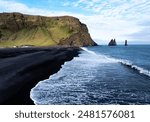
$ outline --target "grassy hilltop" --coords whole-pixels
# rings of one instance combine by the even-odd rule
[[[25,45],[40,46],[62,45],[73,46],[89,46],[96,45],[96,44],[91,38],[87,28],[86,25],[80,22],[79,19],[70,16],[54,17],[34,16],[30,15],[26,15],[18,13],[0,13],[0,47],[4,47],[21,46]]]

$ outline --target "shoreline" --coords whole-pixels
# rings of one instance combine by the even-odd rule
[[[34,105],[34,103],[30,98],[30,90],[39,82],[48,78],[53,74],[58,72],[63,64],[67,61],[71,61],[74,57],[78,56],[80,48],[76,47],[43,47],[41,48],[8,48],[0,49],[0,105]]]

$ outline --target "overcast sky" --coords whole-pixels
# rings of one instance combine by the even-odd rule
[[[131,43],[149,43],[150,45],[150,0],[0,0],[0,12],[19,12],[27,14],[41,15],[52,16],[69,15],[74,16],[79,18],[81,22],[85,23],[88,27],[90,33],[93,39],[97,41],[97,43],[101,44],[102,43],[108,43],[108,41],[112,38],[116,38],[117,41],[121,43],[126,39]]]

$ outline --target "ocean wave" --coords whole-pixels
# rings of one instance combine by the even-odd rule
[[[119,60],[120,63],[132,69],[137,71],[141,74],[143,74],[150,77],[150,71],[143,68],[139,66],[133,64],[129,61],[123,60]]]
[[[81,47],[81,49],[91,54],[98,55],[93,51],[86,49],[88,48],[82,47]]]
[[[34,102],[35,104],[40,105],[84,105],[113,104],[140,104],[145,103],[143,104],[149,103],[150,97],[148,87],[150,83],[147,77],[143,77],[137,73],[130,72],[124,67],[120,64],[122,64],[129,67],[127,68],[136,70],[140,73],[146,74],[145,69],[138,67],[131,62],[127,60],[116,58],[89,50],[88,48],[81,48],[85,51],[79,54],[79,57],[75,57],[72,61],[66,62],[58,72],[52,75],[47,80],[41,81],[32,89],[30,93],[30,97]],[[145,79],[147,80],[146,85],[141,85]],[[133,78],[129,78],[133,76]]]
[[[81,49],[88,53],[88,59],[87,57],[85,58],[84,59],[85,60],[91,60],[95,62],[102,63],[116,63],[119,61],[115,59],[108,56],[102,54],[98,54],[93,51],[90,50],[84,47],[81,47]],[[79,59],[82,59],[83,60],[82,58]],[[89,54],[90,54],[90,55],[89,56]]]
[[[93,51],[86,49],[88,48],[82,47],[83,50],[89,53],[97,56],[101,56],[101,59],[105,59],[107,64],[108,62],[108,61],[113,63],[116,62],[120,63],[130,68],[139,72],[139,73],[150,77],[150,71],[141,67],[136,65],[130,61],[128,60],[123,59],[119,59],[112,57],[100,54],[97,54]]]

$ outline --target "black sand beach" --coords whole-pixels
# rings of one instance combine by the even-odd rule
[[[0,49],[0,104],[3,105],[32,105],[34,104],[32,100],[30,98],[30,90],[40,81],[49,78],[49,76],[57,72],[58,72],[61,67],[61,66],[65,61],[69,61],[73,59],[73,57],[77,56],[79,51],[79,48],[65,47],[48,47],[46,48],[14,48]]]

